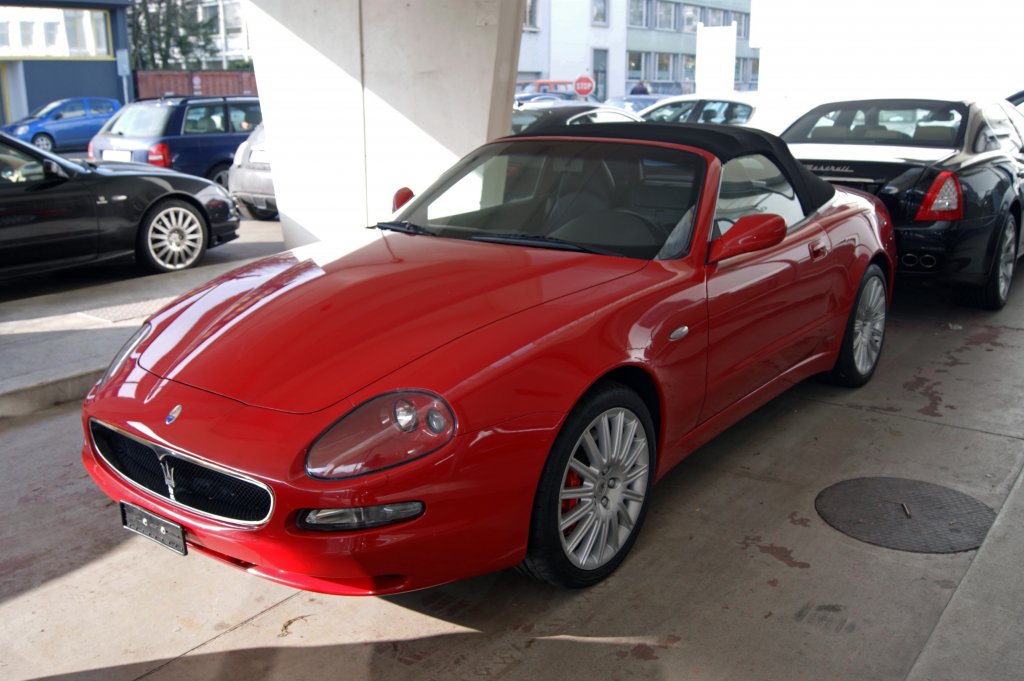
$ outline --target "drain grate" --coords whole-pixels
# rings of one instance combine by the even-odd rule
[[[884,477],[869,477],[842,481],[823,490],[815,500],[815,508],[824,521],[839,531],[861,541],[888,548],[921,553],[952,553],[970,550],[979,547],[995,519],[994,511],[969,495],[943,486],[916,480]]]

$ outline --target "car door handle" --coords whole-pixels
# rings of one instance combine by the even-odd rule
[[[810,242],[808,246],[810,254],[812,260],[816,260],[827,256],[829,252],[828,244],[823,240],[818,239]]]

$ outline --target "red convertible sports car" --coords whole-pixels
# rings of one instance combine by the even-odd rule
[[[206,554],[265,578],[302,589],[337,594],[382,594],[421,588],[515,566],[543,580],[575,588],[603,580],[623,561],[638,536],[656,480],[714,435],[800,380],[825,371],[848,386],[869,380],[880,358],[894,267],[893,229],[884,206],[871,195],[833,188],[797,163],[778,139],[760,131],[705,125],[601,124],[566,127],[553,135],[504,137],[475,150],[380,229],[382,238],[351,254],[317,244],[258,261],[208,283],[156,313],[127,344],[85,400],[83,461],[93,478],[120,506],[123,525],[176,551]]]

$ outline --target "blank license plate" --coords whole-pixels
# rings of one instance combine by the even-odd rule
[[[102,160],[120,162],[132,162],[132,153],[128,150],[111,150],[102,150],[101,154]]]
[[[123,526],[127,529],[150,539],[181,555],[187,555],[187,550],[184,528],[180,525],[148,511],[121,501],[120,506]]]

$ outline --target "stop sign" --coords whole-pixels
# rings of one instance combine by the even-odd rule
[[[594,80],[586,75],[582,75],[576,79],[574,83],[574,88],[576,93],[581,96],[587,96],[594,92],[595,84]]]

